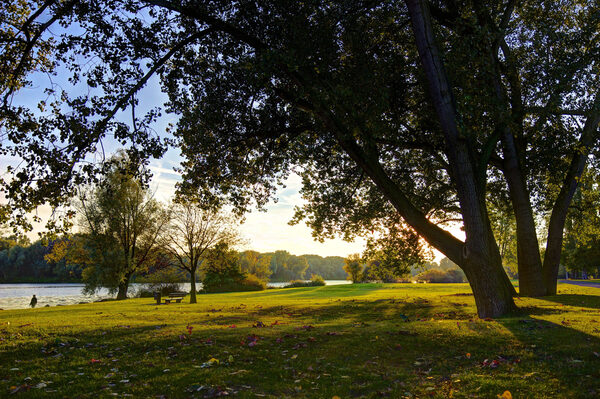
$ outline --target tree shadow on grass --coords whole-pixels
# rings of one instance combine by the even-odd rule
[[[589,308],[596,309],[600,309],[600,295],[573,294],[561,294],[557,295],[544,297],[541,299],[551,302],[557,303],[563,305],[577,307]]]
[[[560,314],[570,314],[563,310],[550,308],[542,306],[532,306],[521,308],[510,317],[496,319],[497,322],[511,332],[522,345],[524,350],[530,353],[530,361],[544,365],[540,374],[545,374],[550,380],[559,381],[555,388],[557,397],[597,397],[600,393],[597,381],[598,368],[600,363],[599,353],[600,349],[600,340],[598,336],[581,331],[587,329],[586,321],[581,319],[566,321]],[[544,298],[544,300],[569,303],[577,299],[570,296],[559,295],[555,297]],[[536,317],[549,317],[558,316],[556,322]]]

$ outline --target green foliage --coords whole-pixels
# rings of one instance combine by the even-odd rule
[[[309,281],[299,280],[292,280],[282,288],[289,288],[310,287],[325,286],[326,284],[323,278],[319,275],[312,274],[311,278]]]
[[[265,290],[267,286],[264,280],[257,276],[253,274],[247,274],[245,278],[241,283],[241,287],[234,291],[258,291]]]
[[[362,257],[358,254],[350,254],[345,260],[344,269],[348,275],[347,279],[352,281],[354,283],[358,283],[362,281],[364,276],[363,277],[363,272]]]
[[[462,283],[466,281],[466,278],[464,274],[461,270],[456,268],[456,269],[443,270],[441,269],[430,269],[423,272],[416,276],[416,280],[421,281],[425,281],[431,283]]]
[[[580,272],[584,271],[591,274],[600,274],[600,216],[599,212],[600,206],[600,173],[595,169],[590,168],[583,175],[568,214],[565,231],[565,238],[563,242],[563,251],[561,259],[561,263],[570,271]]]
[[[506,198],[508,194],[501,190],[496,189],[497,186],[493,186],[493,191],[488,200],[488,212],[491,225],[500,253],[504,269],[511,278],[518,278],[518,273],[517,243],[516,230],[516,221],[510,201]]]
[[[237,287],[244,287],[243,283],[247,276],[241,269],[239,264],[239,260],[237,252],[229,248],[227,243],[217,243],[212,249],[208,250],[202,265],[204,276],[202,283],[204,292],[223,292],[233,290]]]
[[[226,281],[222,281],[217,285],[212,284],[208,288],[203,288],[202,292],[209,293],[238,292],[257,291],[261,291],[266,289],[266,284],[261,280],[257,277],[252,275],[245,275],[244,277],[236,280],[231,279]]]
[[[50,242],[46,245],[41,241],[37,241],[29,245],[16,244],[20,241],[13,240],[9,237],[5,242],[11,243],[11,247],[0,251],[0,282],[4,283],[33,282],[79,282],[81,277],[81,265],[75,264],[70,264],[63,260],[56,262],[50,261],[46,259],[47,255],[52,252],[54,246],[60,243],[57,241]]]
[[[362,255],[363,261],[367,262],[364,279],[387,282],[391,282],[410,273],[411,268],[417,268],[423,265],[426,260],[431,257],[430,252],[425,246],[421,238],[409,227],[405,225],[399,220],[388,220],[386,224],[378,228],[379,238],[368,238],[366,249]]]
[[[324,285],[325,285],[325,283],[324,278],[320,275],[316,274],[312,274],[311,277],[310,281],[315,284]]]
[[[271,256],[267,255],[263,255],[258,252],[254,251],[245,251],[240,253],[239,257],[240,266],[242,271],[246,273],[254,276],[264,282],[267,282],[272,272],[270,268],[271,260]]]
[[[307,275],[317,274],[322,276],[325,280],[345,280],[346,274],[343,269],[344,263],[344,258],[340,256],[332,256],[322,257],[318,255],[301,255],[306,259],[309,266],[305,273]]]
[[[126,155],[120,154],[107,162],[105,175],[99,184],[80,192],[77,206],[80,219],[79,225],[82,232],[76,239],[71,240],[70,249],[65,254],[67,260],[86,260],[82,275],[86,291],[91,293],[102,287],[108,288],[111,293],[117,292],[117,299],[127,298],[127,290],[133,274],[144,272],[161,260],[158,248],[158,238],[168,221],[168,215],[160,203],[153,199],[151,194],[140,179],[145,171],[134,166]]]
[[[292,255],[289,252],[280,250],[270,254],[266,254],[271,256],[270,266],[272,273],[270,277],[271,281],[288,281],[294,279],[304,279],[306,271],[309,266],[307,259],[305,257]]]

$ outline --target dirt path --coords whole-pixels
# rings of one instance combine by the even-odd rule
[[[575,285],[589,287],[600,288],[600,284],[598,283],[581,281],[563,280],[558,280],[559,283],[562,283]]]

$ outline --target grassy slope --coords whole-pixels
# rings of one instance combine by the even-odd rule
[[[517,299],[523,313],[492,321],[476,320],[473,299],[466,284],[390,285],[366,284],[362,285],[272,290],[256,293],[200,295],[198,305],[178,304],[156,306],[148,299],[0,312],[0,397],[98,397],[119,396],[180,398],[185,397],[216,397],[220,391],[237,392],[237,397],[380,397],[494,397],[508,389],[515,398],[534,397],[597,397],[600,393],[600,346],[600,298],[598,289],[561,285],[559,296],[537,299]],[[251,333],[259,337],[255,346],[248,345]],[[211,358],[218,359],[221,364],[203,367]],[[267,324],[266,328],[252,328],[256,320]],[[42,386],[23,393],[28,386]],[[16,387],[22,387],[13,395],[8,394]],[[411,321],[405,322],[400,315],[406,315]]]

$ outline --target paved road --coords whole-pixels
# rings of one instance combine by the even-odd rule
[[[598,283],[582,281],[562,280],[558,280],[559,283],[563,283],[581,286],[589,287],[600,288],[600,284]]]

